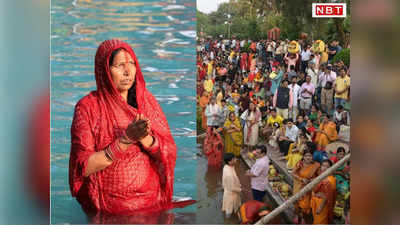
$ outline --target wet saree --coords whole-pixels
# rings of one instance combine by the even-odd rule
[[[240,122],[238,118],[235,118],[235,121],[232,122],[230,119],[227,119],[224,125],[224,132],[225,148],[225,152],[228,153],[232,153],[236,156],[240,156],[240,151],[243,144],[243,136],[242,132],[234,131],[228,134],[228,130],[233,126],[234,126],[242,130],[242,128]]]
[[[294,169],[293,173],[301,178],[312,179],[316,177],[317,175],[317,171],[320,167],[319,163],[315,162],[307,167],[306,167],[302,161],[299,161]],[[300,212],[304,214],[310,214],[311,212],[311,192],[309,192],[298,200],[295,205],[296,211]],[[305,186],[301,181],[294,178],[293,181],[294,182],[293,189],[293,196],[297,193]]]
[[[246,202],[240,207],[239,211],[241,220],[241,224],[248,224],[257,222],[260,218],[259,214],[258,216],[259,211],[261,208],[262,207],[268,206],[266,203],[255,200],[251,200],[251,201]]]
[[[208,165],[213,167],[220,168],[222,165],[222,159],[224,147],[223,142],[221,137],[218,133],[214,133],[213,128],[214,127],[209,126],[207,130],[206,138],[205,138],[203,146],[204,152],[208,160]]]
[[[335,123],[331,121],[327,122],[329,123],[321,123],[320,127],[319,129],[326,133],[318,132],[316,133],[315,140],[316,145],[319,150],[325,150],[326,146],[332,142],[336,141],[338,137],[338,136]]]
[[[257,222],[261,217],[258,214],[260,210],[262,207],[266,207],[269,209],[268,212],[272,210],[271,206],[266,203],[255,200],[251,200],[246,202],[240,207],[239,212],[240,217],[241,221],[241,224],[253,224]],[[270,224],[282,224],[281,217],[279,216],[274,217],[269,223]]]
[[[118,40],[109,40],[102,43],[97,50],[95,58],[95,74],[97,90],[91,92],[76,103],[71,129],[71,144],[69,168],[69,180],[71,195],[76,198],[85,212],[90,216],[97,216],[101,213],[116,215],[129,215],[140,213],[146,214],[159,212],[174,207],[172,200],[175,162],[177,149],[165,116],[155,97],[146,88],[145,81],[135,54],[128,44]],[[89,157],[94,153],[102,150],[119,139],[121,133],[132,121],[139,112],[151,121],[151,134],[158,141],[159,145],[150,151],[145,149],[138,144],[132,144],[125,152],[121,159],[115,161],[108,167],[92,174],[87,177],[84,176]],[[137,108],[131,106],[123,99],[113,83],[108,63],[111,53],[120,47],[128,52],[136,63],[135,89],[136,93]]]
[[[336,180],[334,176],[330,175],[317,185],[314,187],[311,200],[311,204],[313,216],[313,224],[332,224],[333,220],[333,211],[336,199]],[[323,199],[316,196],[316,193],[320,193],[324,194],[326,198],[326,202],[322,210],[318,215],[316,212],[317,210],[323,202]]]

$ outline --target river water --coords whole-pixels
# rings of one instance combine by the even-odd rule
[[[195,58],[195,0],[141,1],[131,1],[53,0],[51,7],[51,161],[51,223],[58,223],[82,224],[88,221],[76,200],[71,197],[68,184],[68,168],[70,145],[70,127],[72,120],[74,106],[78,100],[96,88],[94,73],[94,58],[97,47],[105,39],[118,38],[131,44],[139,60],[148,88],[156,97],[166,115],[178,148],[178,155],[175,171],[174,196],[189,196],[197,200],[197,185],[196,180],[197,162],[196,152],[195,87],[195,79],[196,73]],[[175,223],[193,222],[197,204],[185,208],[174,210],[177,219]]]

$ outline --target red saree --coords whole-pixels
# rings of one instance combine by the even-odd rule
[[[177,149],[164,114],[155,97],[147,90],[141,70],[135,54],[128,44],[118,40],[107,40],[100,45],[97,51],[95,59],[95,74],[97,89],[84,97],[77,103],[71,128],[71,148],[69,170],[69,181],[71,193],[81,205],[86,214],[98,216],[99,213],[119,215],[131,215],[135,213],[156,213],[174,207],[172,200],[175,162]],[[87,177],[83,177],[89,156],[94,153],[103,150],[109,145],[118,139],[121,131],[125,130],[139,112],[151,121],[151,128],[152,134],[159,144],[157,148],[146,150],[136,144],[132,144],[126,151],[121,159],[113,162],[110,166]],[[112,81],[108,63],[111,52],[120,48],[126,50],[132,57],[136,63],[137,70],[135,79],[136,89],[137,108],[133,107],[123,100]]]
[[[207,157],[208,161],[208,165],[211,166],[219,168],[222,166],[222,157],[224,149],[224,147],[222,139],[220,135],[218,134],[213,133],[212,128],[213,127],[208,127],[206,137],[204,141],[203,150],[204,148],[204,153]]]

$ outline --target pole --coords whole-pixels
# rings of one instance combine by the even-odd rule
[[[230,22],[228,20],[228,34],[229,40],[231,38],[230,31]]]
[[[334,172],[342,165],[347,161],[350,159],[351,154],[349,154],[345,156],[345,157],[321,174],[311,182],[305,186],[302,190],[295,195],[291,197],[281,205],[273,210],[273,211],[260,219],[255,225],[262,225],[266,224],[270,221],[275,217],[291,206],[291,205],[301,197],[310,191],[311,191],[314,186],[315,186],[328,176]]]

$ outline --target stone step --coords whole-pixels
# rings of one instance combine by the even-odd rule
[[[267,185],[267,187],[266,192],[270,199],[274,202],[275,206],[276,207],[277,207],[285,202],[285,201],[281,196],[281,195],[274,191],[270,185]],[[294,206],[291,207],[283,212],[283,216],[286,221],[291,221],[289,222],[293,223],[293,218],[295,217],[295,213]],[[242,151],[241,156],[242,159],[249,168],[255,163],[255,161],[248,158],[247,154],[244,151],[243,153]]]

